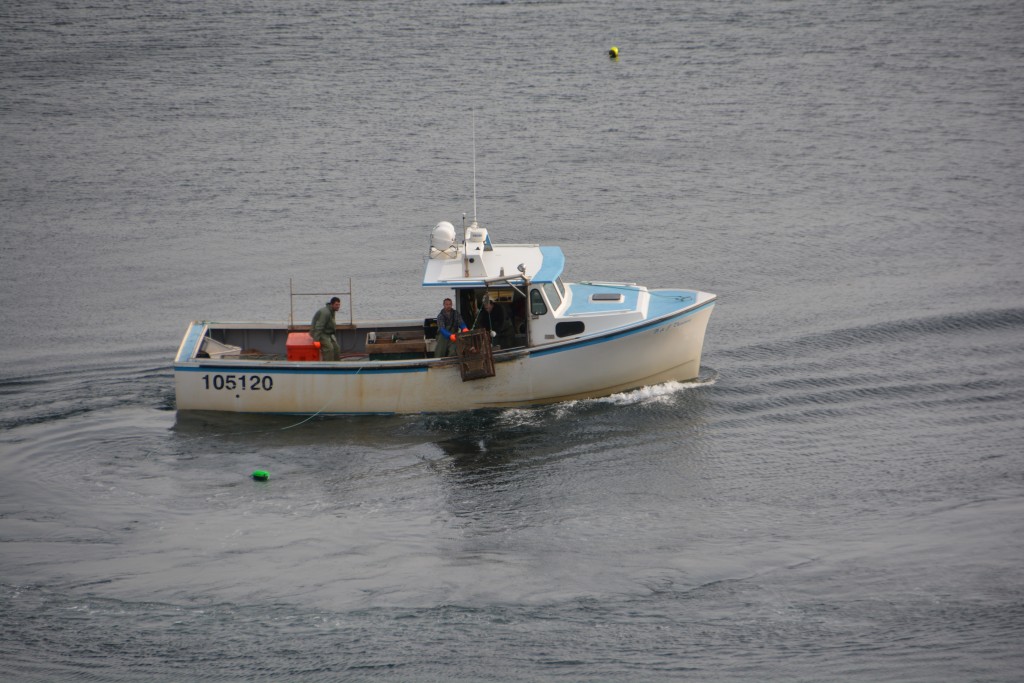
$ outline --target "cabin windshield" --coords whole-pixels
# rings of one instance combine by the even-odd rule
[[[552,283],[544,283],[543,285],[544,291],[553,310],[557,310],[561,305],[562,299],[556,286]]]

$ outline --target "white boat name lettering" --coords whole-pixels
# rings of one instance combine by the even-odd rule
[[[270,391],[273,387],[273,378],[268,375],[246,375],[242,374],[236,375],[231,374],[223,375],[218,374],[212,375],[207,374],[201,377],[205,389],[236,391],[236,390],[249,391]]]

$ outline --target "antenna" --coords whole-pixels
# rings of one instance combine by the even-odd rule
[[[475,223],[477,219],[476,183],[476,163],[475,140],[475,108],[472,111],[472,143],[473,165],[473,222]]]

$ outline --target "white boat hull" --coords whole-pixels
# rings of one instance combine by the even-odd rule
[[[188,410],[317,415],[445,412],[542,404],[607,395],[669,381],[692,381],[698,377],[705,332],[714,304],[713,300],[660,319],[613,331],[601,336],[494,354],[495,376],[463,382],[457,359],[337,362],[191,358],[180,353],[174,369],[177,410]]]

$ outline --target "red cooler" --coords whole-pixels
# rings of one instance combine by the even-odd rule
[[[311,336],[306,332],[290,332],[286,342],[287,356],[287,360],[292,361],[320,361],[320,350],[314,345],[315,343]]]

